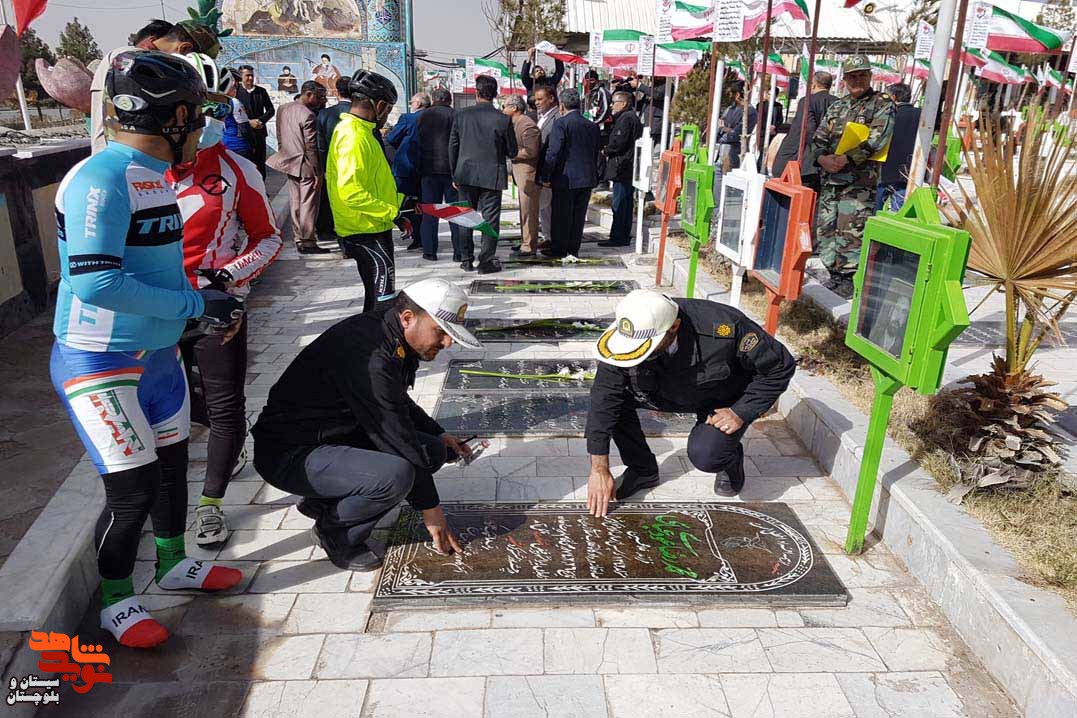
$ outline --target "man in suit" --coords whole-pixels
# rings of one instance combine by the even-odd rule
[[[521,243],[517,252],[520,257],[535,256],[539,221],[538,212],[539,188],[536,182],[536,171],[541,149],[541,134],[535,121],[526,116],[527,104],[521,96],[516,95],[506,99],[503,106],[503,112],[511,119],[519,152],[512,158],[512,168],[513,180],[519,190],[519,200],[521,224]]]
[[[316,115],[317,147],[323,173],[328,169],[328,152],[334,129],[340,121],[341,115],[350,111],[351,102],[348,87],[351,77],[342,77],[337,80],[336,89],[341,98],[337,104],[325,107]],[[319,240],[337,243],[332,213],[327,192],[327,183],[323,181],[319,196],[319,210],[316,223],[316,232]]]
[[[241,65],[239,68],[241,84],[237,89],[236,97],[243,105],[249,118],[254,142],[252,149],[253,159],[264,179],[266,174],[267,138],[268,132],[266,125],[274,116],[275,110],[267,91],[262,87],[255,84],[254,68],[250,65]]]
[[[630,242],[634,193],[632,183],[635,143],[643,135],[643,126],[633,108],[633,96],[630,92],[618,91],[613,96],[613,114],[614,122],[608,143],[603,151],[607,161],[603,179],[613,182],[613,219],[608,240],[599,242],[599,246],[608,247],[628,246]]]
[[[420,187],[421,202],[433,204],[457,202],[458,197],[452,181],[452,172],[449,156],[449,139],[454,123],[455,113],[452,107],[452,94],[446,88],[436,88],[431,93],[431,107],[420,114],[417,122]],[[423,258],[428,261],[437,261],[439,221],[436,217],[428,216],[423,219],[421,227],[421,237],[423,249]],[[460,228],[450,222],[449,227],[453,250],[453,262],[463,262]]]
[[[886,162],[882,166],[876,194],[876,212],[883,209],[889,198],[890,210],[896,212],[901,208],[905,200],[910,162],[915,146],[921,111],[911,103],[911,88],[905,83],[896,83],[888,86],[887,91],[896,104],[895,113],[895,127]]]
[[[493,102],[499,91],[497,78],[479,75],[476,79],[476,105],[456,112],[449,142],[449,156],[454,184],[471,207],[479,211],[495,232],[499,232],[502,191],[507,188],[507,160],[517,154],[518,150],[510,119],[495,108]],[[498,272],[502,267],[496,257],[497,239],[484,235],[477,268],[481,274]],[[463,255],[462,270],[471,271],[475,269],[473,230],[462,230]]]
[[[801,164],[801,173],[804,185],[819,191],[819,178],[818,169],[814,161],[809,155],[812,146],[810,140],[827,110],[838,98],[830,93],[834,78],[832,74],[824,71],[817,71],[812,77],[811,93],[808,98],[802,98],[798,103],[796,113],[790,124],[789,130],[780,147],[773,166],[773,176],[780,177],[787,163],[797,158],[800,142],[803,113],[806,106],[808,113],[806,135],[809,139],[805,144],[805,156]]]
[[[316,123],[315,115],[327,104],[324,87],[313,81],[305,81],[302,86],[298,99],[279,108],[276,124],[278,150],[267,162],[267,166],[287,175],[294,240],[300,253],[307,254],[326,253],[330,251],[319,247],[316,241],[316,224],[319,208],[319,193],[323,178],[323,169],[318,154]]]
[[[541,170],[541,158],[545,153],[546,146],[553,128],[553,124],[559,115],[556,93],[552,87],[540,84],[534,91],[533,98],[536,108],[536,123],[540,131],[542,146],[538,169]],[[539,194],[539,223],[544,242],[536,246],[538,250],[551,248],[552,244],[552,190],[548,187],[540,187]]]
[[[544,256],[555,258],[578,255],[591,192],[598,181],[597,170],[601,140],[599,127],[582,116],[580,94],[575,88],[563,90],[559,95],[561,115],[555,122],[545,151],[541,173],[541,181],[552,188],[553,215],[552,220],[553,246],[542,252]]]
[[[410,112],[401,115],[392,129],[384,138],[384,142],[395,150],[392,165],[392,173],[397,184],[398,191],[405,196],[416,198],[420,196],[420,176],[418,170],[418,150],[417,121],[423,111],[431,106],[431,97],[425,92],[419,92],[412,96],[409,103]],[[412,220],[412,241],[406,250],[411,251],[421,249],[421,224],[425,218],[418,214],[414,214]]]

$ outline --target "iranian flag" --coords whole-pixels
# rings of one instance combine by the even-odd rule
[[[767,20],[767,0],[744,0],[744,11],[745,15],[742,39],[747,39],[753,36],[757,29]],[[788,14],[794,20],[808,21],[808,10],[805,0],[773,0],[771,11],[772,20],[783,14]]]
[[[1047,88],[1061,89],[1067,93],[1072,92],[1072,85],[1064,82],[1062,74],[1053,68],[1045,66],[1045,80]]]
[[[985,55],[985,64],[976,70],[976,75],[992,82],[1006,84],[1023,84],[1025,80],[1025,74],[1022,68],[1007,63],[1001,55],[992,51],[987,51]]]
[[[558,49],[554,44],[547,41],[541,41],[535,46],[538,51],[543,53],[549,57],[561,61],[566,64],[589,64],[586,58],[564,51]]]
[[[1059,51],[1070,38],[1071,32],[1061,31],[1041,26],[996,6],[992,6],[992,18],[987,43],[987,49],[1004,52],[1045,53]]]
[[[734,61],[726,61],[726,67],[727,71],[731,72],[735,77],[741,81],[746,81],[746,74],[744,66],[741,62],[733,60]]]
[[[807,45],[802,43],[802,56],[800,62],[800,77],[797,101],[808,96],[810,90],[809,85],[809,67],[810,57]]]
[[[475,230],[494,239],[498,239],[499,235],[494,229],[482,216],[479,212],[471,208],[467,203],[450,203],[434,204],[420,203],[416,205],[417,211],[421,214],[434,217],[465,228]]]
[[[973,48],[962,46],[961,62],[964,65],[976,68],[980,68],[987,64],[987,58],[984,51]],[[954,56],[953,48],[951,49],[950,58],[952,60]]]
[[[483,58],[474,58],[474,75],[469,79],[473,82],[474,78],[481,75],[486,75],[491,76],[500,81],[503,77],[507,77],[509,73],[508,68],[503,64],[495,60]]]
[[[499,90],[501,95],[526,95],[526,90],[523,85],[519,75],[514,73],[510,73],[500,79],[500,83]]]
[[[710,44],[706,42],[684,40],[672,43],[656,45],[654,75],[665,77],[682,77],[690,72],[706,51],[710,49]]]
[[[872,80],[888,84],[899,83],[902,79],[901,74],[892,66],[888,64],[879,62],[872,62]]]
[[[640,41],[646,33],[629,29],[604,30],[602,42],[603,66],[612,69],[630,69],[634,71],[637,66]]]
[[[710,3],[704,4],[698,0],[694,2],[682,2],[678,0],[675,4],[672,19],[672,38],[676,41],[712,36],[714,20],[713,16],[714,6]]]
[[[776,77],[776,84],[781,87],[788,87],[790,77],[790,73],[784,66],[780,55],[775,52],[770,52],[766,68],[767,75],[772,75]],[[756,56],[753,66],[753,71],[760,74],[763,70],[762,53]]]
[[[913,77],[922,80],[927,80],[930,73],[930,61],[926,59],[915,59],[914,62],[912,72]]]

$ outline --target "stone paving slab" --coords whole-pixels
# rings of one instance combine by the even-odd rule
[[[851,594],[848,608],[700,608],[681,605],[408,610],[369,614],[376,575],[338,571],[302,534],[311,522],[295,511],[294,499],[264,487],[249,498],[248,510],[230,502],[225,509],[243,528],[236,545],[219,550],[252,578],[240,596],[154,594],[149,577],[141,584],[147,603],[175,634],[165,646],[150,653],[112,648],[116,682],[80,697],[67,690],[50,714],[81,716],[301,715],[422,716],[695,716],[704,710],[717,715],[1014,716],[1015,708],[972,657],[914,577],[904,571],[885,545],[875,543],[862,556],[841,558],[840,544],[850,507],[785,423],[768,417],[746,432],[747,495],[756,501],[786,501]],[[251,303],[249,413],[255,419],[273,382],[302,347],[331,324],[359,310],[363,294],[354,265],[336,255],[298,256],[287,242],[281,259],[255,288]],[[440,491],[482,496],[476,500],[581,500],[586,493],[587,455],[582,438],[496,438],[487,455],[470,466],[446,468],[436,476]],[[563,316],[611,316],[617,297],[473,297],[470,315],[494,319]],[[660,461],[662,483],[636,500],[714,501],[707,476],[690,468],[683,437],[650,438]],[[398,284],[441,275],[465,287],[474,277],[448,262],[425,263],[398,245]],[[528,359],[587,356],[588,347],[537,343],[497,345],[507,354],[535,352]],[[92,608],[76,630],[90,640],[105,643]],[[650,287],[654,270],[627,266],[616,275]],[[437,393],[450,356],[423,369]],[[194,462],[205,461],[204,434],[190,447]],[[376,533],[374,545],[384,547],[391,514]],[[536,276],[552,270],[527,268],[512,276]],[[189,479],[196,486],[204,469],[196,462]],[[452,351],[451,358],[489,358]],[[244,473],[243,481],[258,485],[257,476]],[[613,451],[614,474],[624,470]]]

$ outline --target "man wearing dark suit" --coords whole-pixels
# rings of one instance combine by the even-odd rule
[[[553,192],[552,204],[553,208],[552,224],[553,246],[542,252],[544,256],[555,258],[578,255],[591,192],[598,181],[597,171],[601,142],[599,126],[582,116],[580,92],[573,88],[562,91],[559,96],[561,115],[554,123],[545,152],[541,173],[541,183],[550,186]]]
[[[498,95],[498,80],[492,77],[481,75],[476,78],[476,104],[456,113],[449,141],[449,156],[454,185],[458,188],[462,197],[474,209],[480,212],[486,222],[499,232],[502,193],[507,187],[507,160],[516,156],[518,150],[511,120],[494,107],[493,101]],[[501,271],[501,264],[495,257],[498,240],[484,235],[478,259],[478,272],[483,274]],[[465,228],[462,232],[463,255],[462,268],[471,272],[475,267],[473,230]]]
[[[252,149],[253,159],[264,179],[266,175],[267,140],[268,132],[266,125],[275,115],[275,110],[267,91],[263,88],[255,84],[254,71],[252,65],[241,65],[239,69],[240,73],[241,85],[237,88],[236,97],[243,105],[249,118],[254,140]]]
[[[827,110],[838,98],[830,93],[834,78],[832,74],[819,70],[812,77],[811,93],[808,98],[802,98],[798,103],[796,113],[789,126],[789,130],[781,144],[775,159],[772,170],[773,176],[780,177],[788,162],[796,159],[799,151],[803,113],[807,104],[808,117],[806,130],[809,140],[805,144],[805,156],[801,164],[801,173],[804,185],[819,191],[818,169],[814,161],[809,155],[812,145],[810,141]]]
[[[896,83],[888,86],[887,91],[896,104],[895,127],[887,159],[880,171],[880,177],[876,195],[876,211],[883,209],[889,199],[889,210],[896,212],[901,208],[905,200],[910,162],[915,146],[921,111],[911,103],[911,88],[905,83]]]
[[[452,170],[449,158],[449,142],[456,112],[452,107],[452,94],[446,88],[436,88],[431,93],[432,106],[420,114],[417,121],[420,189],[421,202],[432,204],[457,202],[458,196],[452,181]],[[439,243],[439,220],[431,215],[423,218],[420,230],[424,259],[436,262]],[[449,223],[449,227],[453,251],[453,262],[462,262],[463,258],[459,225]]]
[[[643,126],[632,107],[634,98],[630,92],[618,91],[613,96],[613,114],[614,122],[608,143],[603,151],[607,160],[604,178],[613,182],[613,219],[608,240],[599,242],[599,246],[608,247],[628,246],[630,242],[633,202],[633,187],[632,183],[635,143],[643,135]]]
[[[351,104],[348,87],[351,77],[341,77],[337,82],[336,88],[341,99],[336,105],[326,107],[317,114],[316,121],[317,146],[323,172],[328,166],[328,151],[334,129],[340,121],[341,115],[349,112]],[[333,217],[329,202],[327,191],[327,183],[323,181],[320,193],[320,207],[316,227],[319,239],[336,243],[336,236],[334,228]]]
[[[544,155],[554,123],[559,115],[556,93],[553,88],[546,85],[539,85],[535,90],[533,97],[536,108],[535,120],[541,135],[541,149],[537,172],[537,177],[541,170],[541,160]],[[539,222],[543,240],[537,247],[538,250],[547,249],[552,245],[552,190],[548,187],[541,187],[539,194]]]

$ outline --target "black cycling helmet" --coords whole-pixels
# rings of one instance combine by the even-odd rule
[[[391,80],[380,74],[360,69],[356,71],[350,80],[348,88],[350,97],[354,99],[367,99],[374,102],[384,101],[391,105],[396,105],[398,97],[397,91]]]
[[[198,111],[207,99],[207,88],[201,76],[189,62],[165,53],[154,51],[127,51],[114,58],[106,76],[105,92],[113,104],[120,129],[127,132],[164,136],[178,155],[188,135],[204,126],[204,119]],[[183,125],[165,126],[173,120],[177,106],[188,106],[188,122]]]

